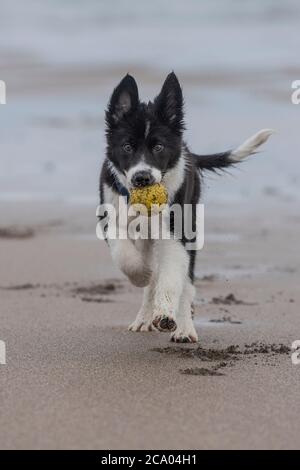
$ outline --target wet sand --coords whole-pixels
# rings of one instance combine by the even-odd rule
[[[204,250],[199,253],[197,264],[197,293],[195,319],[200,339],[199,345],[172,345],[167,333],[130,333],[126,329],[135,316],[141,301],[141,290],[131,286],[118,270],[112,265],[107,247],[95,237],[94,207],[65,204],[27,204],[1,203],[0,208],[1,222],[0,241],[0,287],[1,309],[0,339],[6,341],[7,365],[0,365],[0,447],[4,449],[48,448],[121,449],[178,449],[299,448],[299,392],[300,366],[293,365],[289,349],[293,341],[300,339],[298,239],[300,235],[300,220],[294,208],[287,203],[263,208],[258,212],[253,208],[246,213],[241,205],[206,207],[206,238]]]

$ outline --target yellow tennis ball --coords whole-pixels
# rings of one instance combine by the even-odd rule
[[[152,209],[155,212],[159,211],[160,206],[167,203],[168,198],[168,194],[166,189],[164,185],[156,183],[156,184],[151,185],[139,188],[135,188],[130,191],[130,205],[142,205],[146,207],[149,214],[151,211],[151,207],[154,206]]]

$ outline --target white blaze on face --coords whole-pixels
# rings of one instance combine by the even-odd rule
[[[150,129],[150,121],[146,120],[145,131],[145,139],[148,137]]]
[[[130,186],[132,181],[132,178],[135,174],[136,173],[140,171],[146,171],[150,172],[154,179],[154,183],[160,183],[162,178],[162,175],[160,170],[154,167],[152,167],[144,162],[139,162],[138,164],[130,168],[126,173],[127,185]]]

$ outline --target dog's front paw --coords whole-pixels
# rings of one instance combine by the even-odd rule
[[[141,332],[156,331],[156,329],[152,322],[152,320],[146,320],[142,318],[137,317],[134,322],[129,325],[128,330],[130,331],[137,332]]]
[[[178,343],[196,343],[198,340],[198,336],[192,321],[186,323],[186,325],[178,326],[175,331],[171,334],[171,341]]]
[[[170,313],[164,314],[160,312],[154,314],[153,320],[152,322],[155,327],[156,328],[160,331],[166,332],[167,331],[173,331],[175,330],[177,325],[174,317],[175,316]]]

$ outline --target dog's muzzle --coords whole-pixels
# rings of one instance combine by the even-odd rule
[[[155,182],[155,180],[151,172],[152,171],[142,170],[135,172],[131,179],[131,184],[135,187],[143,187],[151,185]]]

